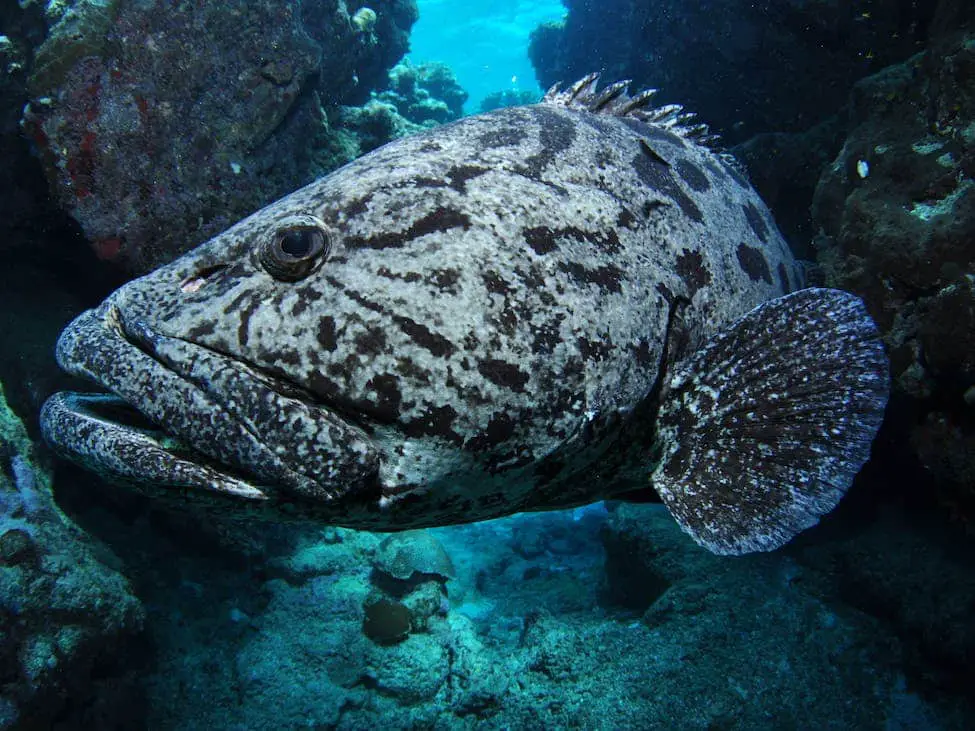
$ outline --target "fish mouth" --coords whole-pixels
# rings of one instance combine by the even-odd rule
[[[182,338],[165,335],[126,313],[110,300],[96,310],[87,311],[71,322],[58,339],[57,360],[64,371],[96,382],[109,393],[56,393],[44,404],[40,422],[46,440],[58,453],[110,478],[136,484],[196,489],[202,494],[253,502],[336,504],[342,498],[371,496],[374,492],[380,463],[377,449],[363,429],[295,385],[240,360]]]

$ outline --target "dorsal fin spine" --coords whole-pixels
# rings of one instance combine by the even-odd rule
[[[714,149],[718,142],[718,137],[710,133],[707,125],[696,123],[696,115],[685,111],[681,105],[672,104],[655,107],[651,106],[651,101],[658,91],[654,89],[643,90],[632,96],[628,95],[629,80],[618,81],[599,90],[599,73],[592,73],[579,80],[563,91],[560,84],[556,83],[544,95],[542,103],[601,114],[638,119],[646,123],[660,126],[680,135],[691,142]]]

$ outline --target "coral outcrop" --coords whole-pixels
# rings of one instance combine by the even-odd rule
[[[972,585],[934,549],[925,554],[933,562],[909,569],[918,540],[893,541],[884,555],[885,526],[863,544],[857,538],[734,560],[722,559],[697,548],[660,505],[620,505],[609,515],[596,507],[417,532],[421,543],[414,546],[408,534],[380,549],[376,535],[332,530],[316,543],[313,536],[290,564],[302,570],[276,577],[217,568],[206,573],[206,593],[251,601],[245,628],[223,619],[228,609],[206,602],[210,617],[194,619],[196,642],[178,642],[190,610],[176,592],[152,589],[167,612],[157,629],[161,656],[146,726],[181,729],[191,719],[201,726],[291,727],[584,728],[761,728],[766,727],[957,728],[961,701],[941,705],[914,690],[914,682],[932,666],[929,654],[914,654],[918,645],[896,632],[924,627],[924,653],[950,652],[953,660],[965,652],[944,647],[939,637],[967,640],[970,633],[958,624]],[[436,581],[424,581],[403,597],[378,596],[372,575],[387,562],[397,577],[452,570],[449,598],[443,596]],[[926,567],[946,570],[936,610],[919,585]],[[423,585],[450,609],[427,618],[414,606]],[[880,560],[906,569],[895,582],[884,579]],[[865,588],[859,596],[837,597],[847,580]],[[886,616],[872,598],[889,603]]]
[[[415,125],[428,125],[432,123],[443,123],[459,119],[463,114],[463,106],[469,96],[459,84],[451,69],[446,64],[434,62],[415,65],[402,61],[389,72],[389,88],[378,95],[380,101],[393,105],[401,116]]]
[[[447,600],[447,582],[456,575],[452,560],[441,542],[430,531],[418,530],[390,536],[381,542],[374,557],[371,579],[374,589],[364,604],[365,614],[364,633],[379,644],[392,644],[405,639],[410,632],[427,630],[432,616],[446,615],[449,604]]]

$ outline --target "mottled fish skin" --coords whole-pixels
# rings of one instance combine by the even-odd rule
[[[172,358],[191,357],[202,370],[226,358],[294,385],[353,426],[377,450],[378,474],[330,503],[333,488],[323,489],[314,510],[321,519],[358,528],[393,530],[478,520],[525,510],[583,504],[646,483],[645,444],[624,443],[620,431],[651,432],[633,427],[631,416],[657,382],[669,321],[685,355],[756,305],[802,287],[798,268],[763,202],[738,171],[720,156],[668,126],[544,102],[473,117],[393,142],[263,209],[192,252],[115,292],[89,320],[117,312],[128,341],[139,328],[171,348]],[[276,280],[263,269],[256,251],[298,215],[321,219],[329,233],[329,255],[311,274],[294,282]],[[302,442],[307,424],[295,416],[295,427],[274,452],[289,469],[308,475],[317,453]],[[244,456],[218,453],[240,472],[266,477],[257,451]],[[222,433],[211,418],[193,427],[193,446],[204,451]],[[82,345],[62,352],[62,365],[79,373],[85,354]],[[293,492],[269,480],[270,500],[290,501]],[[578,478],[605,473],[604,464],[613,466],[615,480]],[[247,427],[259,441],[263,424],[251,420]]]

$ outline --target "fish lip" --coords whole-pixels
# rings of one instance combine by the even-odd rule
[[[239,480],[238,475],[257,477],[262,486],[254,489],[268,496],[322,503],[332,501],[370,482],[378,471],[378,452],[360,429],[317,404],[300,398],[297,389],[236,359],[186,340],[164,336],[139,318],[127,314],[110,299],[99,308],[82,314],[66,327],[57,343],[57,360],[64,371],[95,382],[179,442],[186,449],[200,454],[200,462],[223,473],[228,480]],[[265,396],[273,403],[299,404],[311,416],[327,419],[329,429],[352,440],[358,453],[341,455],[334,470],[345,479],[316,479],[300,464],[290,464],[280,445],[268,445],[259,429],[255,429],[229,399],[222,396],[197,369],[198,361],[208,364],[217,363],[252,395]],[[53,426],[44,433],[57,451],[110,471],[111,456],[103,452],[98,460],[82,453],[83,445],[71,444],[72,436],[54,427],[55,416],[70,426],[89,427],[95,422],[79,408],[73,415],[70,409],[84,403],[76,400],[62,398],[52,402],[48,420]],[[114,424],[123,442],[134,439],[135,428],[122,422]],[[171,357],[173,349],[188,358]]]
[[[90,393],[58,392],[50,396],[41,408],[40,423],[45,440],[57,451],[96,471],[102,468],[112,477],[137,484],[144,480],[175,487],[193,488],[233,499],[255,502],[267,501],[270,496],[242,476],[234,475],[225,467],[215,465],[200,452],[172,442],[167,434],[153,425],[130,423],[132,413],[144,420],[142,413],[120,398],[111,393]],[[79,450],[61,442],[65,429],[84,432],[86,450]],[[126,461],[122,455],[134,449],[152,455],[154,459]],[[123,410],[126,421],[105,418],[105,412]],[[116,456],[114,463],[104,457],[109,454]]]

